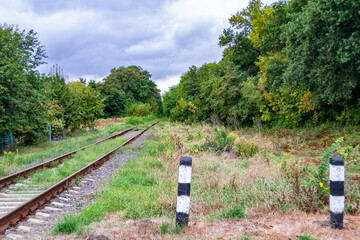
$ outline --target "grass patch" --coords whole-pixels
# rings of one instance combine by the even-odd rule
[[[153,165],[154,161],[151,156],[148,155],[146,150],[153,149],[152,156],[161,152],[161,146],[155,142],[150,142],[145,143],[141,148],[142,154],[135,160],[129,160],[119,171],[116,178],[109,182],[108,188],[103,191],[101,195],[94,204],[83,210],[80,214],[73,216],[68,216],[55,227],[54,233],[68,233],[81,231],[81,229],[92,222],[96,222],[101,220],[110,212],[122,212],[123,219],[130,218],[134,219],[145,218],[149,218],[155,216],[160,216],[166,211],[162,205],[157,204],[157,199],[159,198],[162,187],[152,174],[152,170],[147,166]],[[156,161],[155,166],[160,164]]]
[[[35,146],[27,146],[21,147],[14,152],[0,157],[0,162],[2,162],[2,167],[0,173],[0,177],[8,175],[14,171],[18,171],[27,167],[29,163],[37,162],[39,163],[44,161],[81,148],[113,134],[124,130],[132,126],[128,124],[123,124],[121,125],[111,125],[101,130],[97,130],[86,132],[82,134],[73,134],[66,138],[59,141],[49,141],[43,142]]]
[[[164,222],[158,227],[158,229],[162,235],[167,235],[165,234],[173,235],[178,234],[181,230],[182,229],[179,225],[178,227],[175,223],[175,226],[170,223]]]
[[[250,236],[252,235],[246,234],[240,239],[243,240],[252,240],[255,239]]]
[[[69,176],[97,159],[120,145],[128,139],[124,137],[118,137],[117,139],[111,139],[106,141],[90,147],[84,150],[77,152],[72,158],[64,160],[62,164],[57,167],[58,168],[45,169],[38,171],[31,175],[30,179],[30,183],[36,185],[40,184],[49,186],[56,183],[61,180]]]
[[[233,219],[246,218],[247,216],[245,212],[245,210],[243,206],[237,206],[231,209],[223,210],[223,211],[220,216],[221,218],[228,219]]]
[[[317,238],[313,237],[311,234],[307,233],[303,233],[302,235],[297,238],[300,240],[317,240]]]

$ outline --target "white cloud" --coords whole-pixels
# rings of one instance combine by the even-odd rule
[[[163,79],[156,82],[157,86],[161,91],[161,94],[163,94],[169,90],[169,88],[173,86],[178,84],[180,81],[180,75],[173,75],[171,76],[167,76]]]
[[[224,28],[228,27],[228,19],[231,15],[244,8],[249,2],[245,0],[168,0],[152,1],[108,0],[100,3],[95,0],[82,0],[72,1],[54,0],[50,1],[36,0],[0,0],[0,22],[19,25],[20,29],[34,29],[38,34],[39,39],[45,46],[48,56],[48,66],[42,66],[39,70],[46,73],[54,63],[62,67],[72,80],[77,80],[80,76],[89,79],[100,79],[109,74],[111,68],[121,66],[138,65],[147,70],[153,75],[152,79],[156,82],[163,92],[167,90],[168,86],[178,83],[182,73],[186,72],[191,65],[199,66],[206,62],[220,61],[223,51],[218,46],[218,37]],[[271,0],[264,1],[269,4]]]

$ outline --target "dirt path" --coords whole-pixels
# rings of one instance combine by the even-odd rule
[[[188,227],[176,235],[161,235],[158,228],[163,222],[169,221],[161,218],[119,221],[119,213],[110,214],[102,222],[90,224],[93,230],[82,236],[78,237],[74,234],[71,235],[57,236],[56,239],[86,239],[90,240],[101,239],[110,239],[114,240],[125,239],[241,239],[246,235],[251,236],[251,239],[270,240],[295,240],[305,233],[309,233],[316,238],[323,240],[345,240],[360,239],[360,216],[345,216],[343,230],[331,230],[327,223],[330,216],[322,214],[309,214],[299,211],[294,211],[286,214],[278,213],[251,213],[249,218],[245,219],[231,220],[225,220],[209,222],[197,222],[191,219]]]

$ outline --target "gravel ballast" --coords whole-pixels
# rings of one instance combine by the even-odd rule
[[[60,194],[55,198],[52,199],[50,203],[45,205],[43,209],[37,210],[35,215],[29,216],[27,220],[20,223],[15,227],[9,228],[1,238],[5,240],[10,239],[47,239],[51,230],[64,215],[75,215],[87,206],[94,202],[94,200],[104,187],[108,179],[113,178],[119,167],[129,159],[133,159],[138,156],[138,152],[126,148],[122,152],[115,155],[107,161],[104,165],[83,177],[79,182]],[[147,132],[132,142],[129,146],[139,146],[144,142],[149,134],[149,132]],[[133,131],[123,135],[130,139],[141,131]]]

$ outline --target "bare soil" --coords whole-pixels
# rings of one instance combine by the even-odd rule
[[[104,237],[115,240],[122,239],[240,239],[246,235],[250,235],[254,239],[266,240],[270,239],[283,240],[297,239],[306,232],[317,238],[323,240],[339,240],[360,239],[360,216],[345,216],[343,230],[332,230],[329,225],[329,215],[319,214],[309,214],[299,211],[294,211],[287,213],[276,213],[278,212],[266,213],[257,212],[249,213],[248,219],[228,220],[221,220],[210,222],[206,222],[190,220],[188,227],[180,231],[180,233],[175,235],[161,235],[158,227],[164,222],[169,222],[169,220],[161,218],[119,221],[121,213],[113,213],[108,215],[106,219],[99,223],[94,223],[90,226],[93,230],[82,236],[70,235],[56,236],[56,239],[87,239],[96,239],[99,237]]]

